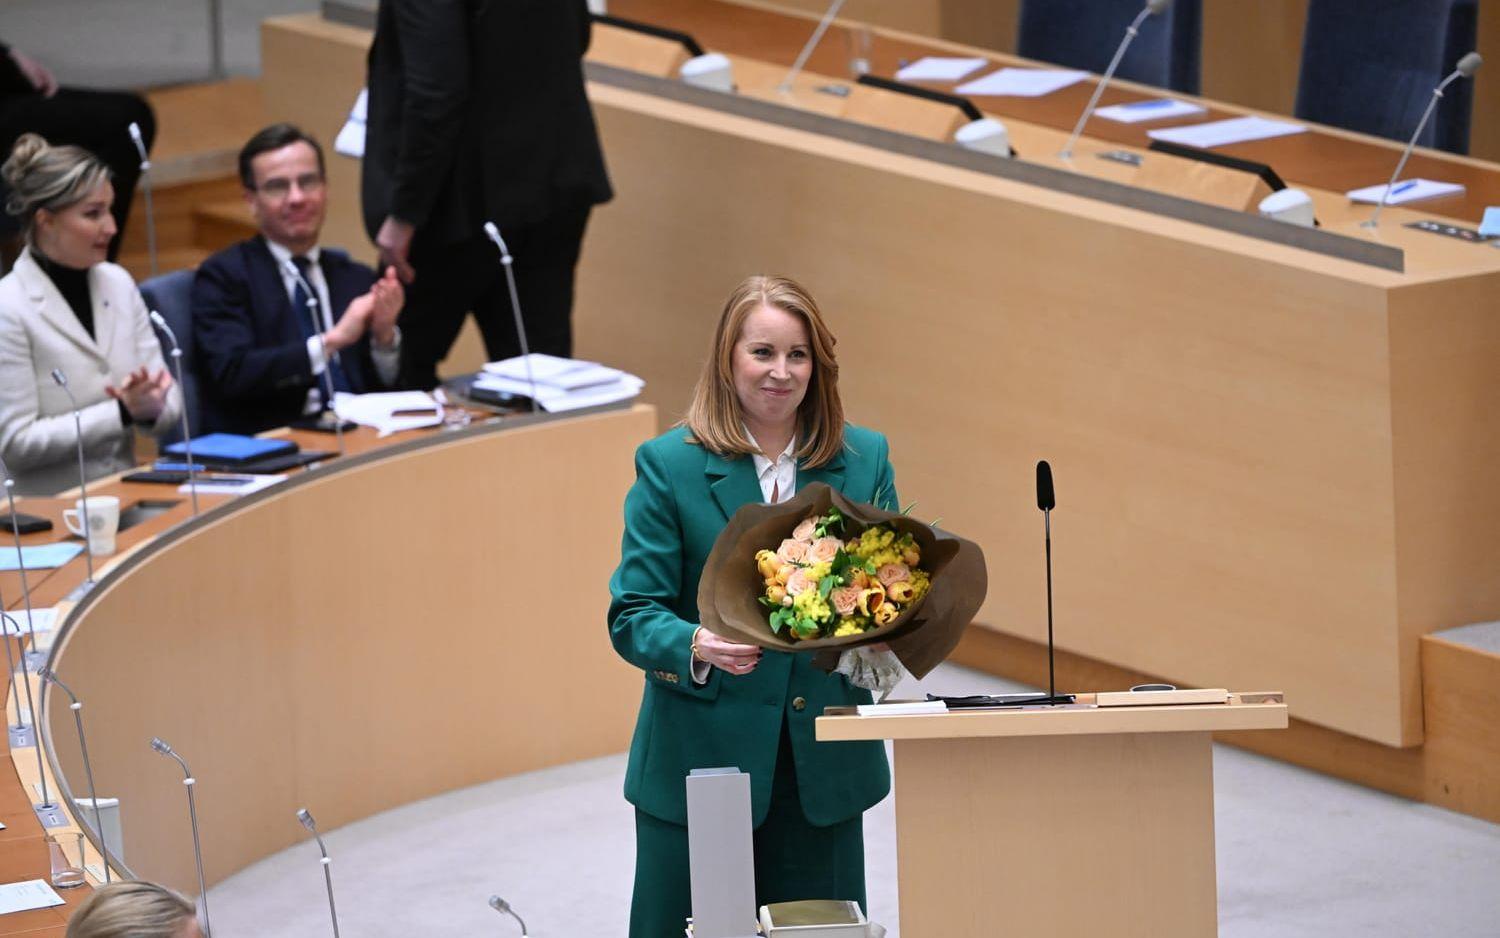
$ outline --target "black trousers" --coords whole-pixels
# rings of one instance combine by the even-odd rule
[[[399,319],[402,336],[402,382],[405,387],[427,390],[438,385],[437,365],[448,354],[467,314],[473,312],[490,362],[521,354],[508,289],[497,248],[479,231],[473,239],[456,244],[424,244],[419,233],[411,258],[417,277],[407,290],[406,303]],[[572,354],[571,316],[574,293],[574,275],[591,206],[563,210],[541,223],[502,231],[513,258],[513,269],[530,351],[566,357]]]
[[[6,157],[17,139],[25,132],[40,133],[50,144],[70,144],[80,146],[100,157],[113,171],[116,197],[112,212],[120,232],[109,247],[109,260],[116,259],[140,173],[140,158],[127,129],[131,122],[138,123],[149,153],[156,131],[154,114],[145,100],[134,93],[61,88],[50,99],[34,93],[0,95],[0,144]]]

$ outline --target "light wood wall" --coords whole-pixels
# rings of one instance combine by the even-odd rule
[[[211,883],[304,837],[293,812],[308,806],[326,830],[425,797],[501,777],[625,750],[642,688],[641,674],[614,655],[606,633],[607,580],[618,559],[621,503],[633,480],[633,448],[655,432],[655,413],[639,408],[454,439],[329,474],[234,511],[161,548],[108,587],[59,640],[58,672],[90,707],[90,747],[98,789],[120,798],[128,862],[136,875],[197,892],[180,770],[146,746],[158,734],[180,751],[195,773],[207,875]],[[72,740],[71,714],[53,699],[48,715],[54,738]],[[65,775],[78,786],[84,777],[72,744],[57,747]]]

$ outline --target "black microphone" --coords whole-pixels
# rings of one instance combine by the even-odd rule
[[[196,475],[193,462],[187,402],[187,392],[183,380],[183,369],[182,364],[183,352],[174,331],[169,323],[159,311],[153,309],[147,314],[151,322],[169,338],[172,347],[170,354],[173,361],[179,392],[183,399],[181,422],[192,510],[194,516],[198,515],[199,509]]]
[[[1478,52],[1472,51],[1457,61],[1454,71],[1445,77],[1439,85],[1434,88],[1431,98],[1410,140],[1407,144],[1372,216],[1363,226],[1371,228],[1378,227],[1378,219],[1400,175],[1411,155],[1418,139],[1431,117],[1447,86],[1461,77],[1470,78],[1483,63],[1483,58]]]
[[[148,245],[149,267],[152,278],[159,276],[159,268],[156,225],[153,202],[151,164],[139,125],[132,121],[127,128],[140,159],[140,184],[143,191]]]
[[[343,428],[343,419],[338,413],[336,407],[336,392],[331,373],[333,366],[339,362],[338,351],[329,353],[323,338],[324,329],[319,312],[321,308],[321,298],[293,261],[287,260],[284,266],[301,285],[308,298],[306,302],[308,316],[311,323],[312,331],[324,358],[323,381],[327,407],[333,414],[338,452],[341,457],[346,455]]]
[[[64,391],[72,406],[77,439],[76,446],[80,478],[80,487],[87,574],[86,582],[81,589],[77,591],[80,595],[93,585],[94,579],[91,521],[88,505],[87,480],[81,424],[81,413],[77,400],[71,391],[66,374],[59,368],[53,368],[50,374],[55,383]]]
[[[524,922],[521,918],[506,901],[497,895],[491,895],[488,901],[489,906],[494,909],[499,913],[511,916],[518,922],[521,930],[521,935],[525,938],[528,934],[526,926]]]
[[[1127,28],[1125,34],[1112,59],[1066,143],[1058,155],[1063,160],[1071,159],[1073,147],[1076,143],[1086,123],[1093,113],[1106,87],[1112,78],[1129,46],[1136,36],[1141,25],[1148,16],[1159,15],[1169,7],[1171,0],[1147,0],[1146,4]]]
[[[83,705],[71,689],[49,668],[43,667],[36,672],[43,682],[49,682],[62,690],[70,698],[70,709],[73,711],[94,814],[96,833],[98,837],[106,886],[111,882],[110,856],[108,850],[91,763],[88,752],[81,712]]]
[[[513,267],[513,258],[496,224],[486,221],[483,227],[486,237],[495,245],[501,256],[501,262],[507,281],[512,310],[531,397],[531,409],[534,414],[540,409],[536,396],[536,384],[534,379],[530,357],[528,340],[524,324]]]
[[[1070,694],[1058,695],[1055,686],[1055,649],[1053,633],[1053,604],[1050,526],[1050,512],[1055,509],[1055,493],[1050,465],[1044,460],[1038,462],[1036,470],[1038,507],[1044,515],[1045,548],[1046,564],[1049,689],[1046,697],[1026,701],[1028,705],[1046,705],[1069,704],[1075,702],[1075,696]]]
[[[187,792],[198,882],[200,891],[199,900],[201,904],[203,916],[203,930],[205,938],[211,938],[211,926],[209,916],[206,881],[203,870],[202,855],[198,821],[196,811],[195,792],[196,780],[185,760],[167,743],[159,737],[151,737],[150,746],[152,750],[174,760],[184,772],[184,785]]]
[[[321,853],[321,862],[325,876],[325,883],[334,936],[336,938],[340,935],[331,879],[331,861],[325,845],[317,829],[315,820],[306,807],[298,809],[296,813],[297,819],[302,826],[313,835]]]

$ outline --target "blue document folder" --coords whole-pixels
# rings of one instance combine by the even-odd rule
[[[287,439],[269,439],[223,433],[214,433],[192,439],[192,450],[194,459],[217,463],[244,463],[274,455],[290,453],[297,451],[297,444]],[[180,442],[163,447],[163,452],[174,456],[185,455],[186,447]]]

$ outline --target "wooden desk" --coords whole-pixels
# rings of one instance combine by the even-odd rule
[[[1082,696],[1078,707],[964,712],[914,716],[821,716],[815,723],[819,741],[893,739],[901,929],[903,934],[985,938],[1004,932],[1052,938],[1097,934],[1141,938],[1201,938],[1217,934],[1217,921],[1211,733],[1216,730],[1285,728],[1288,717],[1284,703],[1095,708]]]
[[[577,352],[641,374],[665,424],[681,416],[725,294],[749,272],[789,273],[809,286],[839,337],[847,415],[890,436],[902,497],[982,543],[990,560],[991,595],[979,618],[988,628],[1036,642],[1046,634],[1033,464],[1048,458],[1058,477],[1060,510],[1053,516],[1059,639],[1061,648],[1187,686],[1284,686],[1295,717],[1390,747],[1422,742],[1418,636],[1442,627],[1500,617],[1500,495],[1484,468],[1500,460],[1500,385],[1489,378],[1500,355],[1500,251],[1400,228],[1404,209],[1389,210],[1379,231],[1364,234],[1341,197],[1315,191],[1330,228],[1402,249],[1405,271],[1385,270],[940,159],[819,131],[812,119],[751,118],[722,103],[594,81],[589,89],[618,197],[593,215],[578,277]],[[271,112],[331,139],[361,84],[369,31],[305,16],[269,20],[264,31],[264,87]],[[811,23],[743,3],[618,0],[610,11],[688,28],[706,45],[786,62]],[[1065,131],[1058,112],[1006,118],[1022,154],[1055,152]],[[335,159],[329,201],[357,233],[357,164]],[[962,49],[876,30],[877,70],[918,52]],[[1397,147],[1330,132],[1265,145],[1334,147],[1355,143],[1394,162]],[[842,74],[838,36],[811,63],[813,82]],[[1294,182],[1296,161],[1320,155],[1285,150],[1271,161]],[[1445,166],[1495,167],[1434,155]],[[1122,146],[1108,139],[1085,139],[1085,149]]]
[[[601,627],[609,574],[618,559],[620,505],[633,476],[632,452],[656,427],[655,411],[640,405],[536,422],[524,418],[452,432],[414,431],[379,440],[366,429],[348,435],[349,455],[250,496],[205,498],[199,518],[187,516],[187,496],[169,512],[121,535],[121,551],[97,569],[97,584],[63,618],[48,661],[87,706],[90,752],[100,794],[120,797],[128,873],[197,893],[179,770],[145,745],[156,734],[170,742],[194,768],[209,883],[305,837],[292,813],[308,805],[327,829],[430,795],[507,775],[620,751],[627,746],[640,675],[613,655]],[[16,774],[0,787],[0,873],[11,879],[47,876],[47,858],[25,786],[35,782],[34,754],[12,753]],[[82,794],[83,778],[71,712],[52,693],[39,700],[53,783],[65,804]],[[598,708],[557,708],[555,671],[542,665],[567,648],[570,687],[588,686]],[[33,584],[39,604],[65,594],[85,576],[76,560]],[[105,480],[90,486],[90,494],[161,498],[165,488]],[[19,933],[39,922],[28,916],[0,916],[0,934]],[[47,513],[70,499],[26,500],[20,509]],[[294,434],[305,448],[326,448],[328,436]],[[41,918],[64,923],[65,908]]]

